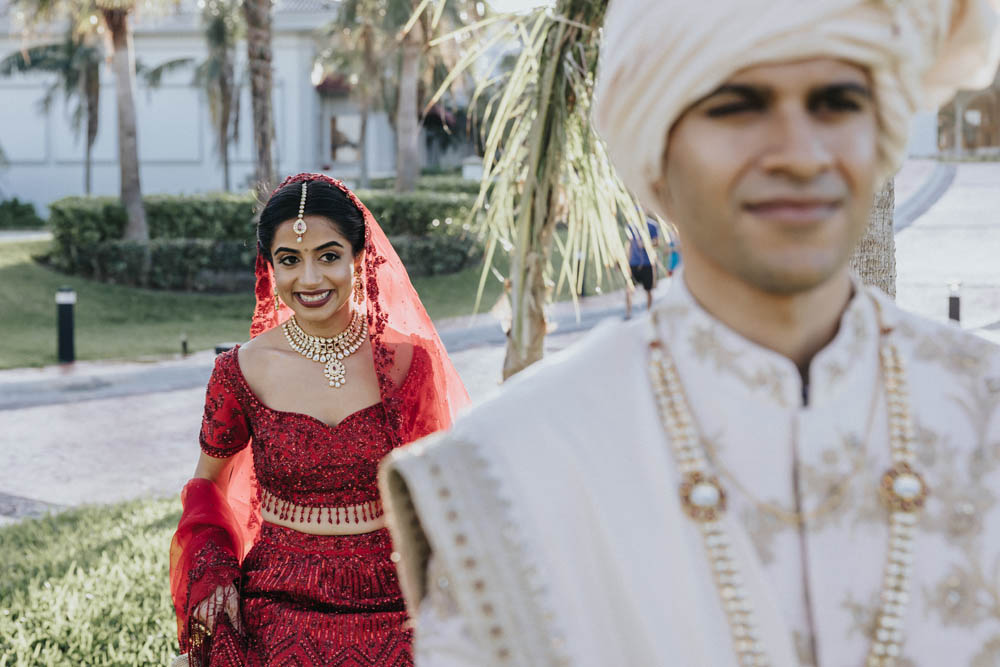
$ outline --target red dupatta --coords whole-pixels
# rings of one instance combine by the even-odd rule
[[[320,174],[303,173],[287,178],[272,194],[290,185],[319,181],[340,189],[361,212],[365,223],[365,241],[361,263],[369,335],[374,364],[393,445],[404,445],[436,431],[449,428],[457,411],[469,401],[468,395],[395,250],[367,208],[342,182]],[[207,664],[207,629],[191,623],[190,615],[198,603],[220,586],[239,581],[239,564],[253,544],[260,529],[260,493],[254,473],[252,447],[246,447],[233,457],[226,479],[215,482],[192,478],[182,492],[183,513],[171,545],[170,560],[171,590],[178,622],[178,635],[182,650],[189,652],[190,664]],[[259,247],[256,262],[256,305],[250,331],[252,338],[284,322],[292,313],[283,303],[277,312],[274,307],[273,270]],[[411,359],[421,364],[404,385]],[[231,629],[219,609],[220,632]]]

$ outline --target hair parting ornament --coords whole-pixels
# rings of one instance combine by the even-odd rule
[[[302,181],[301,194],[298,212],[298,216],[296,220],[293,224],[293,230],[297,236],[297,242],[301,244],[303,235],[307,232],[307,226],[303,218],[305,209],[307,193],[307,187],[308,181]]]

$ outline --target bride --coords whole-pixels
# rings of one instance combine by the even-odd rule
[[[171,545],[171,585],[181,649],[191,665],[412,665],[410,634],[376,484],[376,465],[390,450],[449,426],[456,411],[469,399],[395,251],[367,209],[342,183],[319,174],[300,174],[285,180],[265,205],[258,224],[257,297],[250,341],[218,356],[208,387],[200,440],[201,454],[194,476],[182,490],[183,514]]]

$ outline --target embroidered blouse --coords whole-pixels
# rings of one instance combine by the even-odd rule
[[[306,507],[342,507],[378,501],[376,475],[378,463],[392,448],[384,404],[380,402],[361,409],[349,415],[334,427],[312,416],[302,413],[272,409],[264,404],[251,390],[239,365],[238,346],[219,355],[208,386],[200,440],[201,449],[210,456],[224,458],[234,455],[249,444],[253,447],[254,468],[260,487],[282,500]],[[415,367],[423,363],[421,357],[415,356],[403,386],[415,375]]]

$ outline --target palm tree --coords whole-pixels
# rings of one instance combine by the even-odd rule
[[[413,190],[420,170],[419,147],[421,108],[421,84],[433,81],[435,65],[442,61],[455,63],[454,50],[449,52],[443,41],[432,39],[437,31],[454,29],[485,11],[485,5],[467,0],[343,0],[338,18],[331,26],[330,34],[344,40],[330,51],[361,53],[360,57],[349,58],[346,62],[355,61],[354,71],[359,81],[364,79],[367,85],[381,85],[387,88],[388,77],[374,75],[380,60],[391,50],[395,50],[397,74],[393,91],[382,94],[387,107],[395,110],[394,126],[397,144],[395,190],[400,192]],[[359,91],[359,106],[363,108],[362,123],[366,123],[366,110],[375,98],[374,89]]]
[[[275,183],[275,169],[273,159],[272,141],[274,134],[274,125],[271,92],[272,94],[272,21],[271,10],[272,0],[243,0],[242,4],[247,30],[247,47],[253,118],[254,138],[256,153],[255,187],[260,195],[267,195]]]
[[[229,153],[230,139],[235,140],[238,129],[238,88],[235,77],[234,50],[241,26],[237,0],[207,0],[203,10],[203,18],[205,22],[205,34],[208,46],[208,57],[196,70],[195,80],[206,92],[210,113],[216,133],[217,149],[223,166],[223,184],[226,191],[230,190],[230,170]]]
[[[483,180],[476,208],[482,210],[487,246],[479,293],[492,271],[492,258],[498,246],[509,253],[511,264],[509,280],[512,317],[503,372],[505,379],[541,358],[546,330],[544,310],[552,292],[571,282],[578,294],[588,259],[603,271],[613,266],[627,276],[627,260],[619,220],[645,230],[635,202],[610,166],[605,147],[590,125],[590,106],[599,48],[598,35],[608,0],[559,0],[552,11],[540,10],[528,16],[508,18],[523,41],[523,48],[512,71],[481,83],[476,95],[499,81],[504,84],[488,102],[482,124],[485,134]],[[509,25],[496,29],[494,18],[482,22],[493,31],[476,54],[470,54],[462,64],[466,65],[510,37]],[[554,243],[562,256],[556,284],[551,258]],[[554,234],[558,221],[566,224],[565,238]],[[445,85],[458,75],[455,70]]]
[[[23,10],[30,25],[69,16],[74,22],[74,28],[80,29],[80,17],[100,19],[110,38],[112,68],[115,74],[118,118],[118,139],[121,199],[128,215],[124,237],[129,240],[146,241],[149,236],[142,196],[139,169],[136,111],[134,98],[135,78],[135,66],[130,17],[135,8],[135,0],[15,0],[15,5]]]
[[[150,237],[143,203],[139,168],[137,119],[135,103],[135,63],[130,16],[135,7],[135,0],[94,0],[110,36],[112,68],[115,74],[118,123],[118,139],[121,199],[128,215],[124,236],[126,240],[146,241]]]
[[[867,229],[861,241],[857,246],[851,259],[851,266],[861,279],[864,284],[876,287],[892,297],[896,295],[896,270],[894,232],[893,224],[895,199],[894,194],[894,182],[891,178],[886,185],[877,193]]]
[[[78,132],[85,126],[84,192],[90,195],[92,188],[92,149],[97,137],[99,124],[100,80],[100,69],[103,58],[103,52],[94,39],[94,33],[70,30],[62,42],[34,46],[10,55],[0,61],[0,75],[9,76],[14,73],[41,72],[51,72],[57,74],[57,79],[51,84],[42,100],[42,109],[47,112],[57,91],[61,88],[67,103],[73,104],[72,119],[74,130]]]
[[[395,192],[408,192],[414,190],[420,169],[419,154],[419,137],[420,133],[419,110],[419,98],[420,62],[425,40],[425,17],[421,15],[401,32],[399,42],[400,65],[395,128],[397,139],[396,172]],[[396,3],[397,6],[409,3]]]
[[[227,192],[230,188],[230,142],[238,140],[239,100],[239,86],[236,79],[234,60],[235,45],[242,28],[242,20],[236,0],[207,0],[202,9],[202,18],[208,51],[206,60],[196,64],[195,58],[182,58],[170,60],[153,68],[136,67],[148,87],[156,88],[161,84],[163,76],[169,72],[194,67],[194,76],[192,84],[202,89],[206,96],[213,128],[216,136],[217,149],[223,169],[223,187]]]
[[[341,4],[337,17],[327,28],[327,35],[333,43],[319,57],[317,63],[322,69],[336,71],[347,76],[360,111],[360,135],[358,139],[358,151],[360,158],[360,170],[359,179],[361,188],[368,188],[370,179],[367,150],[367,127],[370,114],[376,104],[385,83],[385,73],[380,64],[387,52],[387,39],[376,20],[379,16],[377,4],[379,0],[344,0]]]

